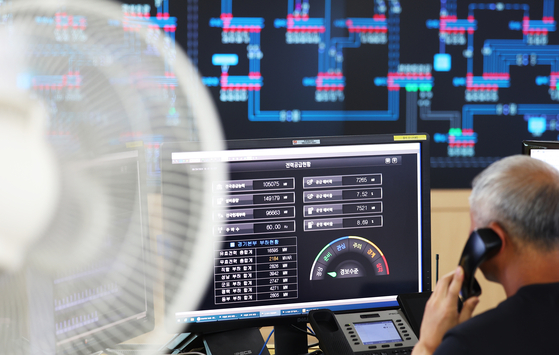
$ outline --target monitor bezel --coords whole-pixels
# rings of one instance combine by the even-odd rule
[[[531,155],[530,152],[533,149],[559,149],[559,141],[553,141],[533,140],[523,140],[522,143],[522,154],[529,155]]]

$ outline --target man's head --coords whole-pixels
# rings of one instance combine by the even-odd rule
[[[470,198],[470,205],[473,223],[478,228],[486,227],[492,222],[496,222],[509,234],[512,239],[522,243],[529,243],[535,247],[545,249],[555,248],[559,249],[559,171],[545,163],[527,156],[512,156],[500,160],[487,168],[475,178],[472,184],[473,189]]]

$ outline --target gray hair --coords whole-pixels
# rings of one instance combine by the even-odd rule
[[[559,247],[559,171],[553,167],[539,160],[525,156],[518,155],[508,157],[495,162],[479,174],[472,182],[473,189],[469,200],[473,219],[478,229],[485,227],[492,222],[497,222],[508,232],[511,237],[521,241],[530,243],[537,247],[546,249]]]

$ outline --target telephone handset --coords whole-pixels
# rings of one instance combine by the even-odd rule
[[[497,254],[502,244],[500,237],[491,228],[484,228],[473,231],[470,235],[460,258],[459,265],[464,269],[464,279],[461,290],[462,302],[473,296],[477,296],[481,294],[481,288],[474,276],[476,270],[483,262]]]

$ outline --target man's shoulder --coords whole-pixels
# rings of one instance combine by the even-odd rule
[[[504,322],[506,324],[514,318],[514,312],[512,308],[514,308],[514,304],[508,303],[505,301],[495,308],[489,310],[474,317],[463,323],[458,325],[450,330],[447,334],[454,332],[475,336],[486,333],[488,331],[494,330],[496,326],[500,325]]]
[[[559,298],[559,283],[551,283],[549,284],[538,284],[522,287],[516,294],[500,303],[496,308],[489,310],[474,317],[458,326],[466,328],[475,327],[479,327],[485,324],[490,326],[495,323],[501,323],[510,319],[515,324],[524,317],[531,317],[530,311],[536,313],[534,316],[541,316],[541,311],[548,311],[554,313],[559,312],[559,304],[557,301]]]
[[[553,314],[559,314],[559,305],[557,302],[559,295],[559,282],[552,284],[543,284],[526,286],[522,288],[513,296],[500,303],[497,307],[480,314],[461,324],[454,328],[458,331],[465,331],[477,333],[486,329],[490,330],[497,326],[506,328],[511,327],[517,328],[518,323],[535,317],[540,318],[543,312],[549,312]]]
[[[483,354],[489,354],[493,353],[493,349],[486,349],[485,343],[490,348],[492,348],[495,340],[501,338],[501,333],[499,325],[499,313],[496,309],[492,309],[474,317],[465,322],[458,325],[450,329],[444,336],[442,342],[436,350],[435,355],[445,355],[449,354],[456,355]],[[486,352],[483,350],[489,350]]]
[[[546,338],[546,343],[555,346],[559,346],[559,339],[550,333],[555,333],[555,326],[551,326],[550,322],[554,323],[559,315],[559,305],[556,297],[559,293],[559,284],[549,284],[545,285],[535,285],[523,288],[515,295],[504,301],[495,308],[478,315],[463,323],[449,330],[444,336],[442,349],[456,348],[469,349],[466,353],[472,353],[483,354],[486,349],[490,354],[493,348],[501,352],[511,346],[517,350],[523,347],[532,347],[531,343]],[[515,346],[511,344],[511,339],[516,339]],[[550,337],[558,340],[550,341]],[[484,350],[479,348],[483,346]]]

